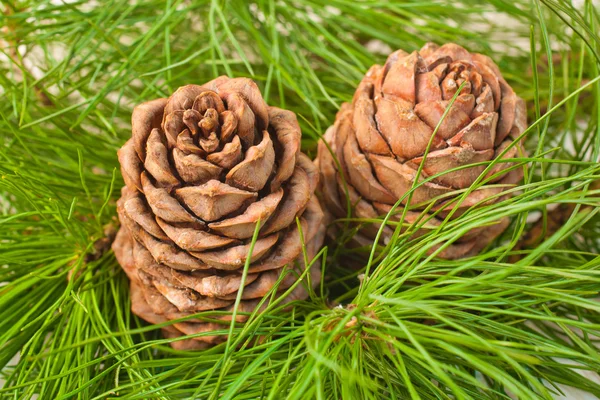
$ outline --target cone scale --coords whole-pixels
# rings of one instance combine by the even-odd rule
[[[470,52],[455,44],[438,45],[428,44],[411,54],[398,50],[389,56],[384,66],[373,65],[359,84],[351,103],[344,103],[337,115],[335,122],[324,135],[325,143],[319,142],[317,161],[320,170],[322,203],[330,220],[346,217],[347,195],[353,207],[353,217],[370,219],[385,216],[399,199],[404,198],[400,208],[410,205],[411,209],[406,214],[405,222],[410,224],[420,218],[426,205],[436,199],[436,204],[430,212],[438,212],[417,235],[436,227],[457,204],[449,202],[457,191],[468,188],[480,177],[488,162],[505,153],[501,158],[514,158],[524,154],[521,143],[511,144],[527,127],[525,103],[506,82],[495,63],[487,56]],[[457,217],[473,205],[498,202],[507,195],[506,188],[519,182],[524,174],[522,168],[514,168],[510,161],[496,164],[484,178],[491,178],[487,183],[467,196],[458,206],[452,217]],[[508,219],[500,219],[493,225],[473,229],[439,253],[440,257],[452,259],[472,255],[488,245],[507,228]],[[371,245],[379,226],[364,226],[354,238],[359,245]],[[413,191],[409,204],[407,195],[416,179],[420,182],[434,176],[431,181],[423,183]],[[443,115],[461,84],[462,88],[444,119]],[[389,238],[393,232],[388,226],[383,228],[383,238]],[[452,169],[477,163],[479,165],[448,172]],[[416,177],[422,162],[422,176]],[[339,229],[334,223],[331,231],[335,232]],[[431,137],[439,123],[436,135]]]
[[[301,132],[294,113],[267,105],[255,83],[249,79],[220,77],[203,85],[188,85],[180,88],[167,99],[158,99],[136,106],[132,118],[132,136],[117,153],[125,183],[117,207],[121,227],[112,246],[117,258],[129,278],[133,313],[151,323],[156,324],[210,310],[233,311],[235,299],[241,289],[244,264],[250,262],[238,312],[254,312],[260,301],[284,275],[277,289],[280,292],[292,286],[303,271],[302,243],[306,244],[308,255],[311,259],[321,247],[324,236],[323,213],[314,193],[319,177],[318,171],[309,158],[300,151]],[[191,319],[164,327],[163,334],[169,338],[192,334],[209,333],[205,336],[174,342],[172,346],[181,349],[200,349],[225,341],[227,336],[209,335],[212,331],[224,328],[222,324]],[[305,283],[300,283],[284,301],[307,298]],[[320,278],[319,265],[311,265],[311,284],[317,284]],[[257,224],[261,229],[250,256],[250,247]],[[213,318],[225,322],[232,320],[230,314]],[[238,322],[244,322],[245,316],[237,315]],[[303,229],[301,238],[296,219]]]

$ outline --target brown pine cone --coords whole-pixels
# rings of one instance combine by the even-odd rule
[[[345,179],[354,217],[371,219],[386,215],[394,204],[411,189],[431,137],[450,101],[462,84],[466,83],[434,137],[419,181],[457,167],[494,160],[527,127],[525,103],[504,80],[497,66],[486,56],[469,52],[454,43],[441,46],[427,44],[420,51],[409,54],[401,50],[392,53],[384,66],[374,65],[367,73],[355,92],[352,104],[345,103],[339,111],[334,125],[328,129],[324,137],[341,165],[340,172],[326,144],[320,141],[317,162],[321,175],[321,190],[324,207],[333,219],[347,216],[346,190],[340,175]],[[410,224],[419,218],[425,205],[435,199],[436,204],[432,211],[440,211],[418,234],[439,225],[456,203],[449,203],[454,191],[467,188],[480,176],[487,165],[480,165],[443,174],[420,186],[413,193],[405,222]],[[497,163],[485,178],[494,176],[486,185],[470,194],[459,206],[453,217],[457,217],[473,205],[500,201],[506,188],[497,185],[515,185],[523,178],[522,168],[507,170],[513,163]],[[453,259],[476,253],[497,237],[508,226],[508,220],[503,219],[494,225],[473,229],[440,253],[441,257]],[[370,244],[379,227],[374,224],[363,228],[355,238],[359,244]],[[515,158],[525,153],[519,141],[502,158]],[[384,227],[384,238],[392,235],[391,227]],[[401,204],[406,205],[408,199],[404,198]]]
[[[284,273],[277,290],[282,291],[293,285],[304,268],[302,242],[306,243],[308,256],[312,258],[321,247],[324,236],[323,213],[314,193],[319,177],[317,169],[308,157],[300,152],[301,131],[294,113],[266,105],[255,83],[249,79],[220,77],[201,86],[189,85],[180,88],[168,99],[158,99],[136,106],[132,118],[132,138],[117,152],[126,185],[117,204],[121,227],[112,248],[131,282],[132,311],[150,323],[159,323],[208,310],[231,311],[241,284],[242,271],[249,254],[252,236],[259,221],[261,228],[251,256],[249,269],[238,312],[252,312]],[[168,337],[214,331],[229,326],[192,319],[169,326],[163,333]],[[227,339],[224,335],[212,335],[174,343],[174,347],[189,349],[209,346]],[[307,292],[302,282],[284,301],[306,298]],[[320,278],[319,265],[313,265],[310,272],[311,284],[317,284]],[[212,319],[227,321],[231,316],[219,316]],[[297,216],[303,229],[301,236],[296,221]],[[242,323],[246,317],[238,315],[237,319]]]

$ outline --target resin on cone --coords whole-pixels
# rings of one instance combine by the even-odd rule
[[[346,217],[348,200],[352,207],[352,217],[370,219],[385,216],[399,199],[403,199],[399,214],[408,202],[407,192],[413,187],[419,166],[423,162],[422,173],[418,181],[441,174],[416,188],[413,192],[404,222],[408,224],[421,218],[425,206],[436,201],[429,214],[438,211],[417,234],[422,234],[437,226],[457,204],[449,201],[457,196],[456,191],[468,188],[476,181],[487,167],[486,163],[499,157],[527,127],[525,103],[503,78],[498,67],[488,56],[469,52],[456,44],[437,45],[429,44],[411,54],[398,50],[389,56],[384,66],[373,65],[357,88],[351,104],[345,103],[338,113],[335,122],[323,136],[330,148],[320,141],[317,162],[321,176],[320,190],[324,207],[330,219]],[[508,162],[495,163],[485,177],[487,183],[471,193],[459,205],[451,218],[456,218],[472,206],[497,202],[507,195],[504,191],[522,180],[523,170]],[[505,230],[509,221],[503,218],[492,225],[471,230],[440,253],[440,258],[458,258],[477,253]],[[380,226],[372,224],[364,226],[355,237],[358,244],[370,245]],[[501,158],[516,158],[525,153],[518,141]],[[457,90],[465,84],[443,120],[443,115]],[[394,231],[387,225],[383,231],[383,238],[390,237]],[[445,171],[477,163],[481,164],[450,172]],[[331,153],[335,155],[339,163],[339,168]],[[435,138],[433,134],[441,119]]]
[[[314,193],[319,177],[317,169],[308,157],[300,152],[301,131],[294,113],[267,105],[255,83],[250,79],[220,77],[203,85],[188,85],[180,88],[167,99],[158,99],[136,106],[132,118],[132,136],[117,153],[126,185],[117,204],[121,227],[112,246],[118,261],[129,277],[133,313],[151,323],[156,324],[210,310],[231,311],[242,282],[242,272],[248,256],[250,264],[238,312],[251,312],[284,274],[277,290],[281,292],[291,287],[305,269],[301,247],[304,241],[310,259],[320,250],[324,237],[323,213]],[[184,349],[202,348],[225,341],[225,335],[210,335],[211,331],[227,329],[228,325],[193,319],[167,326],[162,332],[169,338],[206,332],[205,336],[174,342],[173,347]],[[306,280],[298,285],[284,301],[307,298]],[[319,265],[312,265],[309,275],[314,286],[320,279]],[[253,234],[258,223],[262,226],[251,256],[249,252]],[[232,317],[223,315],[211,318],[227,322]],[[296,222],[297,217],[302,229],[302,238]],[[247,317],[238,315],[239,323]]]

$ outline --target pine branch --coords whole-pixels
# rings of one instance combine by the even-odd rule
[[[313,0],[279,1],[127,1],[55,3],[23,0],[6,2],[2,19],[0,70],[0,142],[0,336],[0,397],[29,398],[211,398],[446,398],[507,399],[511,393],[521,398],[548,399],[569,385],[600,397],[600,386],[576,371],[599,371],[600,308],[597,302],[600,264],[599,193],[593,182],[600,180],[600,87],[598,30],[600,10],[589,0],[578,8],[563,1],[379,1],[331,0],[326,6]],[[516,92],[527,100],[531,128],[526,134],[531,156],[514,160],[530,166],[526,183],[496,205],[480,207],[417,239],[403,234],[378,254],[365,277],[369,249],[349,247],[331,240],[323,257],[327,280],[309,301],[296,302],[293,311],[275,306],[250,316],[249,323],[233,326],[232,343],[198,353],[173,351],[157,326],[148,325],[130,314],[128,283],[110,252],[102,252],[103,227],[112,221],[121,181],[115,152],[130,134],[131,109],[136,103],[166,95],[182,84],[203,82],[224,73],[255,78],[270,103],[296,111],[303,128],[303,150],[313,154],[318,139],[333,120],[339,104],[350,99],[357,83],[371,63],[381,63],[391,49],[414,50],[427,41],[453,42],[494,57]],[[500,216],[508,216],[513,224],[503,236],[480,255],[457,262],[427,257],[427,250]],[[18,46],[26,46],[30,69],[25,68]],[[213,320],[216,313],[202,312],[194,317]],[[540,223],[527,221],[536,211],[543,215]],[[48,108],[40,92],[53,102]],[[328,307],[337,298],[342,307]]]

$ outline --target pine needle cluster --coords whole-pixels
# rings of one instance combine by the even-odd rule
[[[29,399],[179,398],[402,399],[553,399],[569,386],[600,397],[600,385],[589,378],[599,369],[600,304],[597,300],[600,283],[600,36],[600,10],[593,1],[539,0],[454,0],[330,0],[326,3],[313,0],[117,0],[97,1],[3,0],[0,28],[0,376],[0,398]],[[160,334],[160,326],[151,326],[131,315],[127,280],[104,239],[115,218],[115,204],[122,183],[115,152],[129,136],[131,109],[140,102],[167,95],[183,84],[204,82],[222,74],[254,78],[270,104],[296,111],[303,130],[303,150],[314,157],[317,141],[370,65],[382,62],[392,49],[412,51],[429,41],[456,44],[493,57],[516,92],[527,101],[530,126],[524,134],[529,156],[513,160],[527,168],[524,184],[509,198],[493,205],[484,205],[416,239],[399,231],[384,248],[349,248],[345,234],[318,253],[326,277],[307,301],[298,301],[291,312],[273,301],[263,313],[253,313],[244,325],[222,325],[229,341],[200,353],[174,351]],[[500,216],[511,217],[510,229],[478,256],[456,261],[442,260],[427,252],[437,244],[451,242],[469,229],[491,223]],[[215,322],[215,312],[202,312],[195,317]]]

